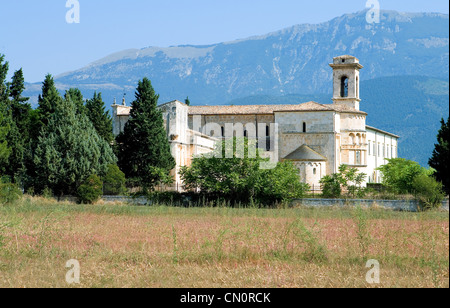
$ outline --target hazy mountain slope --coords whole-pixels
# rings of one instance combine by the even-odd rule
[[[333,57],[344,54],[350,54],[358,57],[365,68],[362,73],[362,81],[379,77],[399,75],[419,75],[445,78],[449,72],[449,44],[448,15],[438,14],[408,14],[386,11],[382,13],[382,23],[370,26],[366,21],[365,11],[353,14],[348,14],[318,25],[299,25],[263,36],[207,46],[181,46],[165,48],[152,47],[139,50],[135,49],[127,50],[107,57],[76,71],[57,76],[56,81],[63,85],[77,86],[83,90],[94,87],[104,92],[111,91],[120,97],[124,91],[131,96],[138,80],[149,76],[164,102],[175,98],[182,99],[189,95],[192,100],[202,104],[211,104],[220,103],[245,96],[264,94],[313,93],[330,93],[332,70],[328,66]]]

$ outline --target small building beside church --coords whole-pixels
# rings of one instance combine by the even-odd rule
[[[291,105],[202,106],[188,106],[178,101],[169,102],[159,106],[163,114],[167,134],[177,166],[173,173],[176,189],[181,191],[183,185],[179,173],[181,167],[190,165],[193,157],[211,152],[214,148],[216,142],[228,137],[241,136],[256,139],[259,148],[276,162],[287,160],[292,161],[299,170],[302,181],[309,184],[316,189],[320,187],[319,183],[322,177],[338,172],[339,165],[345,164],[354,167],[367,174],[367,183],[381,183],[381,177],[377,168],[387,163],[387,159],[398,157],[398,142],[400,136],[366,125],[367,113],[360,110],[360,70],[364,68],[356,57],[345,55],[334,58],[330,66],[333,70],[333,104],[320,104],[316,102],[309,102]],[[123,102],[122,105],[113,104],[113,134],[117,135],[123,130],[130,115],[131,108]]]

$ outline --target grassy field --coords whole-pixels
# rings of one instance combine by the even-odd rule
[[[449,212],[404,213],[373,209],[272,209],[180,208],[163,206],[139,207],[117,204],[113,205],[99,204],[93,206],[59,203],[41,198],[24,197],[19,203],[0,207],[0,287],[185,287],[189,288],[218,287],[278,288],[335,287],[449,287]],[[66,283],[66,262],[71,259],[77,259],[81,266],[80,284],[70,285]],[[366,261],[375,258],[380,264],[380,284],[366,283]]]

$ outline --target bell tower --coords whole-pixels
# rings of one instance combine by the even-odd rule
[[[345,55],[343,56],[335,57],[330,65],[333,69],[333,103],[337,105],[343,105],[352,109],[360,110],[360,71],[363,67],[357,58],[349,55]]]

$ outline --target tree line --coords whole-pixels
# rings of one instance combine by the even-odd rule
[[[34,194],[51,194],[56,196],[71,195],[92,194],[99,190],[99,181],[107,180],[109,190],[119,193],[124,191],[125,177],[138,186],[150,189],[162,182],[170,182],[170,172],[175,166],[163,124],[162,113],[156,108],[158,98],[149,80],[145,78],[138,83],[131,119],[117,139],[113,136],[112,119],[105,107],[100,93],[95,93],[91,99],[84,99],[80,89],[68,89],[62,97],[57,89],[53,78],[49,73],[42,84],[42,92],[38,98],[38,105],[36,109],[31,108],[28,97],[24,97],[25,83],[22,69],[15,72],[10,82],[6,81],[9,68],[4,56],[0,54],[0,173],[3,183],[8,182],[15,184],[26,192]]]

